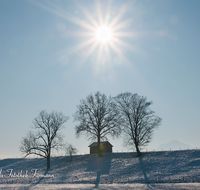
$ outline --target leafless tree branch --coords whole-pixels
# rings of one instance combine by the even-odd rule
[[[74,121],[79,123],[75,126],[76,136],[78,137],[83,134],[91,139],[95,139],[96,137],[98,144],[98,153],[99,157],[101,156],[100,147],[99,149],[100,144],[100,140],[104,138],[104,139],[109,135],[113,137],[117,137],[120,136],[121,132],[120,123],[121,125],[121,118],[119,114],[119,112],[116,108],[115,104],[113,104],[112,99],[111,97],[107,98],[105,94],[101,94],[100,92],[96,92],[93,96],[93,94],[88,95],[85,100],[81,100],[79,105],[77,106],[77,110],[75,114],[74,115]]]
[[[126,134],[125,144],[128,145],[134,145],[136,149],[138,156],[142,155],[141,154],[140,149],[141,146],[144,146],[149,143],[152,138],[152,136],[154,129],[158,127],[161,123],[162,119],[159,117],[154,115],[154,111],[150,110],[149,106],[153,103],[151,102],[147,102],[146,98],[145,97],[134,94],[128,92],[126,93],[122,93],[115,97],[114,100],[116,106],[120,113],[123,120],[122,124],[123,128],[123,130],[127,135]]]
[[[63,140],[62,135],[58,132],[64,127],[64,123],[69,119],[69,117],[64,115],[60,112],[56,112],[52,111],[51,113],[48,113],[44,110],[39,113],[39,115],[33,121],[34,127],[32,128],[37,129],[37,133],[33,133],[32,131],[29,132],[26,137],[23,137],[21,142],[20,151],[27,156],[33,154],[43,157],[47,159],[47,169],[51,168],[50,167],[50,162],[51,150],[53,149],[57,149],[63,145]]]

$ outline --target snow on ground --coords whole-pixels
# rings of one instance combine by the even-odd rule
[[[135,189],[140,190],[170,190],[196,190],[200,189],[200,185],[196,183],[181,183],[173,184],[168,183],[158,184],[141,184],[135,183],[137,184],[111,184],[105,185],[107,184],[100,184],[97,188],[95,185],[89,184],[47,184],[27,185],[21,184],[22,185],[16,184],[11,184],[1,185],[0,183],[0,189],[5,190],[36,190],[40,189],[45,190],[55,190],[53,189],[60,190],[67,190],[65,189],[73,190],[77,190],[81,189],[88,190],[114,190],[120,189],[125,190]]]
[[[0,189],[13,189],[13,185],[17,189],[35,189],[40,188],[45,189],[53,189],[51,188],[60,189],[94,189],[95,186],[101,189],[113,189],[127,189],[135,187],[138,189],[191,189],[200,189],[200,150],[183,150],[181,151],[147,152],[142,154],[142,156],[138,158],[135,153],[114,153],[106,154],[101,158],[97,158],[96,154],[90,155],[91,154],[74,156],[72,161],[70,161],[70,157],[58,157],[51,160],[51,169],[47,171],[46,168],[46,160],[41,158],[28,159],[23,158],[19,159],[8,159],[0,160]]]

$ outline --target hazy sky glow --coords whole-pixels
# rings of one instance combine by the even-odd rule
[[[56,0],[58,1],[26,0],[11,1],[0,0],[0,118],[0,157],[20,156],[19,147],[21,139],[31,128],[33,119],[38,115],[41,110],[46,109],[49,113],[53,110],[60,111],[70,117],[63,132],[67,142],[72,144],[82,153],[89,153],[89,141],[83,137],[76,139],[74,127],[73,116],[80,101],[90,94],[99,91],[109,96],[115,96],[120,93],[125,92],[137,93],[147,97],[147,100],[155,102],[151,107],[163,120],[162,125],[155,132],[152,141],[147,148],[155,149],[161,144],[166,143],[174,139],[194,147],[200,147],[200,141],[199,137],[200,131],[200,90],[199,86],[200,76],[200,35],[200,0],[190,0],[142,0],[138,1],[128,0],[123,1],[119,0],[92,1],[88,0],[72,1]],[[110,139],[115,151],[128,150],[122,146],[124,138]],[[108,27],[103,31],[110,30],[111,34],[105,39],[100,38],[101,34],[97,34],[97,30],[103,27]]]

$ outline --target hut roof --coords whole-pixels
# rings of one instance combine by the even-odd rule
[[[113,147],[114,146],[107,141],[103,141],[99,143],[101,144],[99,145],[102,145],[108,143]],[[92,144],[87,147],[93,147],[98,145],[98,143],[97,142],[93,142]]]

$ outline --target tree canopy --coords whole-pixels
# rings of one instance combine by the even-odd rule
[[[121,134],[120,121],[120,116],[115,104],[113,104],[112,99],[111,97],[107,98],[105,94],[101,94],[100,92],[96,92],[95,95],[91,94],[86,97],[86,99],[82,99],[77,107],[77,111],[74,115],[74,121],[79,123],[75,126],[75,129],[77,137],[78,137],[83,134],[85,134],[88,138],[92,140],[96,139],[98,143],[98,156],[100,157],[102,156],[100,148],[100,141],[103,139],[107,139],[108,134],[112,137],[117,137]]]
[[[149,143],[152,138],[152,136],[154,129],[158,127],[161,123],[162,119],[159,117],[154,115],[155,111],[150,110],[149,106],[153,103],[147,101],[146,97],[140,96],[137,94],[133,94],[129,92],[125,92],[127,93],[122,93],[117,96],[114,98],[115,104],[118,110],[119,111],[123,121],[121,126],[125,135],[125,144],[128,145],[134,145],[136,149],[138,157],[139,156],[141,155],[140,148],[140,147],[144,146]]]
[[[20,149],[21,152],[27,156],[33,154],[43,157],[47,159],[47,169],[51,168],[50,167],[50,162],[51,150],[54,149],[59,149],[63,144],[62,145],[63,139],[60,130],[64,127],[64,123],[69,119],[69,117],[64,115],[60,112],[56,112],[52,111],[51,113],[48,113],[44,110],[39,113],[39,115],[33,121],[34,128],[33,126],[33,128],[37,130],[36,132],[30,131],[27,135],[27,136],[22,138]]]

